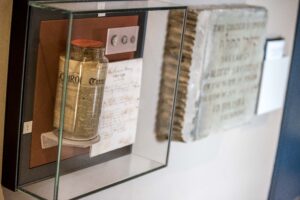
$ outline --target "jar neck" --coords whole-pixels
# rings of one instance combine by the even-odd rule
[[[105,52],[105,48],[84,48],[72,45],[71,47],[71,51],[70,53],[71,59],[79,61],[97,61],[101,59],[101,57],[103,57]]]

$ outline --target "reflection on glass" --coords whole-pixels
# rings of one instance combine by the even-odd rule
[[[172,118],[177,82],[176,77],[178,70],[185,9],[176,6],[172,7],[183,13],[178,18],[178,36],[172,47],[165,45],[168,24],[169,4],[139,2],[119,2],[104,4],[112,6],[115,12],[111,11],[104,16],[92,10],[87,9],[95,3],[79,2],[87,6],[72,14],[72,27],[68,28],[69,21],[65,13],[58,9],[50,9],[43,3],[39,4],[34,2],[32,6],[30,19],[36,19],[29,30],[29,37],[39,38],[28,45],[30,49],[37,50],[35,54],[28,54],[27,59],[36,60],[36,64],[28,66],[36,70],[34,90],[33,109],[33,131],[30,140],[23,140],[22,147],[27,154],[21,155],[21,165],[25,167],[20,172],[21,181],[19,186],[21,190],[46,199],[53,199],[53,191],[58,192],[58,199],[68,199],[82,197],[87,193],[94,192],[140,175],[166,166],[169,149],[169,140],[157,141],[157,124],[164,124],[169,135],[172,125]],[[161,106],[160,95],[163,75],[169,73],[163,67],[169,58],[163,55],[165,51],[172,51],[174,56],[173,65],[174,69],[172,82],[169,83],[169,106]],[[58,5],[77,10],[78,3],[65,3]],[[63,127],[63,138],[58,137],[53,130]],[[108,54],[104,54],[108,44],[112,48],[121,48]],[[126,11],[122,4],[126,4],[132,9],[139,7],[144,9],[132,11]],[[126,52],[126,45],[136,43],[136,47]],[[64,99],[66,103],[63,113],[60,106]],[[164,113],[164,118],[157,119],[158,113]],[[99,138],[97,142],[86,145],[89,141]],[[42,148],[45,141],[49,144],[48,148]],[[64,117],[64,124],[60,123],[62,112]],[[136,32],[130,32],[130,27],[135,27]],[[67,48],[67,55],[60,54]],[[66,80],[66,88],[61,87]],[[86,144],[79,147],[78,142]],[[68,51],[71,55],[68,61]],[[62,99],[62,93],[67,95]],[[67,41],[71,41],[66,48]],[[64,71],[68,65],[68,72]],[[113,32],[117,29],[122,31]]]
[[[105,48],[102,47],[103,43],[99,41],[82,39],[77,39],[72,41],[71,52],[71,58],[69,62],[69,67],[67,89],[68,90],[66,102],[64,124],[64,132],[63,137],[72,140],[91,140],[98,136],[98,131],[99,119],[101,111],[104,87],[107,71],[107,67],[108,59],[104,56]],[[62,88],[64,76],[64,70],[65,56],[60,56],[59,67],[57,90],[55,103],[54,122],[54,127],[59,128],[61,98],[62,96]]]

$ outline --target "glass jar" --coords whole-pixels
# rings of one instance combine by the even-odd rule
[[[67,94],[65,110],[63,136],[65,139],[76,140],[92,140],[98,136],[98,128],[101,111],[107,68],[108,60],[104,54],[105,50],[102,46],[102,42],[93,40],[79,39],[72,41],[69,64],[69,68],[67,86]],[[64,75],[65,56],[60,56],[56,98],[54,116],[54,127],[59,129],[60,117],[60,113]]]

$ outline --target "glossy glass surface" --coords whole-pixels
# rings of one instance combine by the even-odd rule
[[[119,1],[97,2],[90,2],[80,1],[66,2],[62,1],[52,2],[42,1],[36,2],[34,1],[30,2],[30,6],[37,7],[43,9],[47,9],[54,10],[71,13],[82,13],[105,12],[125,10],[125,11],[132,10],[155,10],[174,9],[179,8],[177,9],[182,9],[186,8],[182,5],[175,5],[177,4],[166,2],[149,0],[151,1]]]
[[[131,1],[133,2],[90,2],[56,3],[38,2],[30,3],[32,10],[30,20],[43,16],[44,11],[54,17],[50,20],[34,20],[30,22],[30,26],[37,25],[41,30],[29,29],[29,36],[49,38],[49,39],[30,40],[29,49],[36,47],[40,49],[33,58],[43,60],[46,56],[53,57],[53,53],[46,53],[60,48],[59,52],[54,52],[54,60],[48,69],[55,68],[55,60],[63,53],[65,60],[63,68],[65,72],[70,72],[72,63],[67,61],[71,59],[71,44],[73,40],[87,37],[107,42],[107,35],[100,31],[108,28],[105,24],[96,21],[108,19],[109,26],[119,27],[117,22],[113,22],[114,17],[128,17],[139,26],[138,44],[137,51],[115,55],[107,55],[109,61],[107,73],[106,87],[110,89],[104,90],[104,97],[101,111],[101,115],[107,115],[103,123],[109,119],[114,123],[101,124],[99,130],[100,140],[88,146],[80,147],[73,144],[74,149],[65,141],[63,128],[68,114],[66,111],[68,99],[73,97],[68,94],[68,77],[71,73],[65,73],[61,86],[60,122],[57,131],[57,145],[42,151],[54,150],[56,159],[39,164],[31,165],[29,172],[21,169],[20,176],[31,176],[47,174],[41,179],[33,182],[29,177],[19,185],[19,189],[39,198],[50,199],[69,199],[82,197],[88,194],[104,189],[166,166],[168,159],[170,144],[169,138],[162,140],[157,137],[157,125],[166,124],[171,135],[174,104],[176,93],[178,72],[169,84],[170,99],[172,107],[164,107],[160,101],[162,73],[166,73],[163,69],[165,51],[174,51],[173,55],[178,61],[174,64],[178,71],[181,56],[182,34],[185,21],[185,8],[168,3],[155,2]],[[168,22],[168,15],[171,9],[181,10],[182,14],[178,20],[179,30],[179,41],[170,49],[166,49],[165,44]],[[116,83],[113,78],[119,77],[118,81],[123,81],[123,75],[130,82],[120,82],[114,90],[110,87],[116,87]],[[161,112],[167,112],[164,120],[158,122],[157,115]],[[49,63],[38,61],[36,65],[42,68]],[[21,155],[21,160],[26,161],[35,157]],[[48,75],[55,83],[56,69],[52,78]],[[117,134],[127,134],[127,138],[123,138]],[[28,54],[27,58],[32,60],[32,54]],[[26,149],[25,145],[31,143],[27,141],[22,148]],[[61,35],[62,39],[56,39],[57,35]],[[54,104],[55,100],[50,100],[50,105]],[[42,90],[44,86],[36,85]],[[102,3],[106,6],[98,8]],[[131,101],[133,97],[137,97],[135,101]],[[54,93],[52,98],[58,98]],[[42,112],[36,108],[36,113]],[[117,70],[126,70],[121,73]],[[42,83],[37,80],[36,84]],[[46,153],[43,158],[47,159]],[[106,96],[112,95],[110,99]],[[127,115],[132,112],[136,114]],[[102,14],[109,12],[109,15]],[[43,73],[37,70],[38,74]]]

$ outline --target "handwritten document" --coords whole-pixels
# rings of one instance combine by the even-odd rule
[[[100,124],[98,129],[98,133],[100,136],[100,141],[92,146],[90,152],[90,156],[92,157],[129,145],[134,143],[137,127],[139,104],[143,59],[134,59],[130,60],[108,63],[107,75],[105,84],[102,108],[100,119]]]

